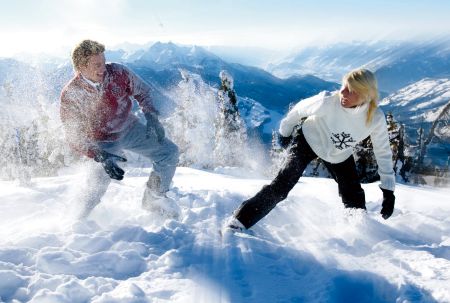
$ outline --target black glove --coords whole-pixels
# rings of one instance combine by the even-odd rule
[[[147,139],[153,136],[157,138],[158,142],[162,142],[165,137],[165,133],[164,129],[162,125],[159,121],[157,116],[156,113],[152,112],[150,113],[145,113],[145,117],[147,121],[147,126],[146,124],[147,130],[146,137]]]
[[[101,163],[106,172],[110,177],[110,178],[118,180],[122,180],[124,175],[124,170],[119,167],[115,162],[117,161],[126,162],[127,160],[128,159],[106,152],[107,151],[103,151],[99,150],[101,151],[97,151],[94,157],[94,160]]]
[[[383,200],[382,205],[381,214],[384,219],[388,219],[392,214],[394,210],[395,198],[393,190],[389,190],[381,188],[381,189],[383,193]]]
[[[284,149],[288,148],[291,143],[293,139],[293,138],[292,134],[291,136],[285,137],[278,133],[278,144]]]

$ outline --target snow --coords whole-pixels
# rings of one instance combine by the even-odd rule
[[[141,210],[140,202],[149,170],[128,170],[124,180],[112,182],[102,202],[86,221],[76,221],[78,185],[83,177],[82,168],[73,167],[71,171],[52,178],[35,178],[31,187],[25,188],[12,181],[0,181],[0,301],[11,302],[311,302],[450,302],[450,190],[398,184],[396,209],[391,219],[383,220],[379,214],[381,194],[377,184],[365,184],[368,212],[343,210],[334,180],[303,177],[285,201],[247,233],[220,232],[223,224],[241,202],[255,193],[271,180],[251,176],[246,172],[232,167],[208,171],[179,167],[175,175],[171,195],[182,207],[182,218],[178,221],[163,218]]]

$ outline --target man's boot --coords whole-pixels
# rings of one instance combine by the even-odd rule
[[[167,196],[167,192],[161,191],[160,186],[161,181],[159,176],[152,173],[150,176],[145,189],[142,201],[142,208],[148,211],[159,214],[165,217],[170,218],[177,219],[180,215],[181,211],[180,208],[175,201],[171,198]]]

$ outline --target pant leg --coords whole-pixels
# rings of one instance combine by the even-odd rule
[[[323,163],[327,169],[333,179],[337,182],[338,182],[337,177],[331,166],[331,163],[327,162],[322,159],[321,159]],[[339,194],[340,196],[340,193]]]
[[[101,164],[93,161],[87,163],[87,175],[84,183],[81,188],[80,202],[82,207],[81,211],[78,215],[79,218],[83,218],[87,217],[94,208],[100,203],[102,198],[106,191],[111,181],[110,177],[107,174],[104,170]]]
[[[336,164],[325,162],[325,164],[335,177],[335,179],[338,183],[339,193],[346,208],[358,208],[365,209],[365,195],[364,191],[361,186],[357,173],[356,166],[353,156],[351,156],[343,162]]]
[[[156,133],[149,137],[147,137],[147,132],[146,125],[137,122],[134,127],[122,138],[120,140],[120,147],[124,149],[129,150],[144,156],[151,160],[153,164],[153,170],[152,175],[149,180],[154,178],[156,174],[160,180],[160,186],[159,191],[162,192],[169,190],[170,184],[175,173],[176,167],[178,163],[179,155],[178,147],[173,142],[166,138],[160,141],[156,138]]]
[[[317,156],[312,150],[306,141],[301,130],[296,138],[295,144],[292,148],[287,162],[275,178],[270,184],[265,186],[253,197],[243,202],[233,215],[247,228],[249,228],[255,224],[269,213],[276,205],[276,204],[285,199],[290,191],[298,181],[307,165]]]

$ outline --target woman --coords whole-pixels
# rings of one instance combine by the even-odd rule
[[[279,131],[282,142],[290,141],[290,137],[294,137],[293,142],[287,162],[272,182],[264,187],[253,197],[243,202],[234,215],[228,227],[239,229],[248,229],[264,217],[275,207],[277,203],[285,199],[290,191],[298,181],[307,165],[317,157],[321,158],[338,183],[339,192],[345,207],[365,209],[365,195],[358,178],[355,163],[352,154],[354,146],[369,136],[372,141],[381,181],[380,187],[383,193],[383,200],[381,212],[383,218],[387,219],[392,215],[395,201],[394,191],[395,187],[395,181],[392,163],[392,156],[384,113],[377,106],[378,92],[376,79],[371,71],[364,69],[357,69],[344,76],[341,90],[333,94],[323,93],[297,103],[281,122]],[[293,134],[294,130],[304,117],[305,119],[301,129]]]

